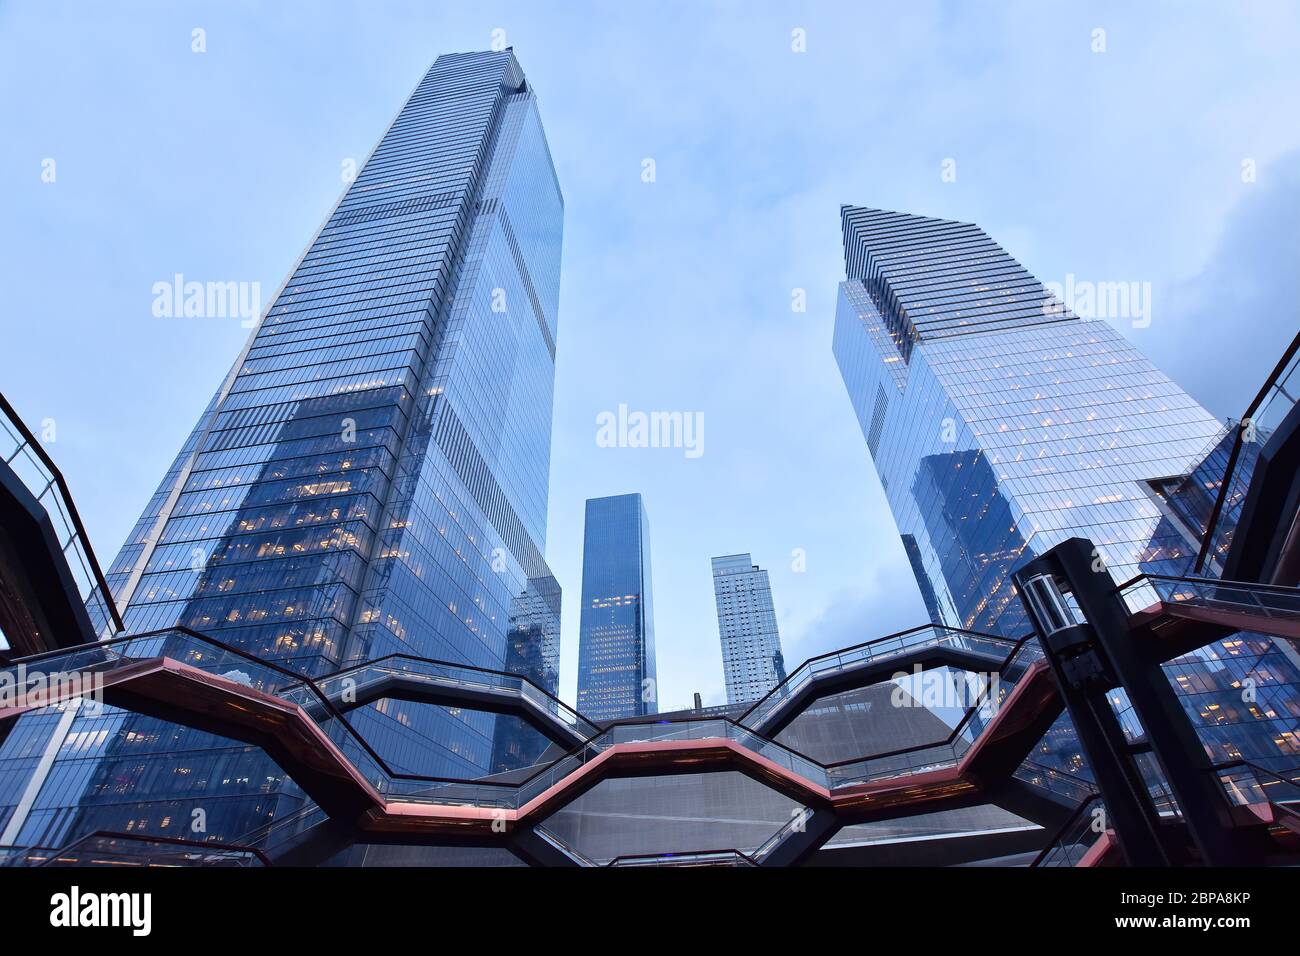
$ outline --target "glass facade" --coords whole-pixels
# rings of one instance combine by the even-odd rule
[[[858,207],[841,209],[847,278],[839,288],[833,351],[919,584],[934,622],[1015,637],[1031,630],[1009,576],[1020,565],[1071,536],[1091,539],[1116,582],[1155,570],[1186,573],[1189,546],[1177,527],[1203,510],[1196,485],[1222,455],[1224,427],[1103,321],[1084,321],[1065,310],[1036,279],[974,225]],[[1293,648],[1239,634],[1166,667],[1211,753],[1222,758],[1239,749],[1257,759],[1295,760],[1300,674]],[[1068,732],[1053,737],[1061,758],[1073,765],[1080,759]],[[1242,703],[1246,679],[1270,690],[1254,706]]]
[[[1188,474],[1165,477],[1149,481],[1150,491],[1164,515],[1142,560],[1142,569],[1149,573],[1179,576],[1196,574],[1195,563],[1203,541],[1210,530],[1214,506],[1228,470],[1238,422],[1230,422]],[[1230,541],[1245,502],[1245,487],[1249,482],[1261,449],[1273,432],[1270,428],[1258,429],[1256,440],[1243,443],[1233,466],[1238,479],[1226,497],[1218,519],[1219,528]],[[1211,548],[1208,554],[1209,563],[1206,571],[1212,576],[1220,576],[1223,553]]]
[[[712,558],[712,572],[728,704],[752,702],[762,697],[785,679],[785,670],[768,573],[753,564],[749,553]]]
[[[525,591],[512,600],[507,637],[505,671],[526,677],[554,696],[558,696],[560,644],[561,588],[553,576],[529,580]],[[492,749],[494,773],[532,766],[550,743],[522,720],[497,715]]]
[[[657,696],[650,553],[648,521],[640,494],[631,494],[593,499],[586,501],[577,696],[577,709],[592,720],[601,721],[657,713]]]
[[[563,202],[533,93],[511,51],[442,55],[420,82],[288,278],[146,508],[107,576],[129,632],[183,625],[305,674],[319,675],[359,661],[403,653],[525,674],[549,690],[556,686],[560,592],[544,560]],[[0,752],[0,775],[52,747],[57,757],[14,835],[23,842],[61,844],[79,832],[99,828],[177,835],[202,804],[209,839],[233,838],[301,802],[301,795],[260,751],[173,724],[112,710],[56,723],[62,738],[35,732],[52,720],[40,715]],[[465,778],[530,763],[537,754],[511,721],[489,713],[382,700],[348,716],[398,770]]]
[[[1244,760],[1275,771],[1292,770],[1300,760],[1300,655],[1292,642],[1252,632],[1242,632],[1171,662],[1164,669],[1180,692],[1186,713],[1200,726],[1200,734],[1213,761]],[[1195,562],[1204,537],[1210,532],[1214,504],[1227,473],[1237,422],[1230,422],[1188,473],[1150,481],[1151,494],[1164,514],[1141,561],[1143,572],[1176,576],[1196,574]],[[1234,478],[1216,524],[1219,540],[1231,541],[1260,452],[1271,436],[1273,429],[1259,426],[1253,440],[1242,444],[1233,468]],[[1204,575],[1219,577],[1224,552],[1210,549]],[[1120,714],[1127,716],[1131,709],[1124,700]]]

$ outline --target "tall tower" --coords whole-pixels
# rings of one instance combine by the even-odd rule
[[[924,598],[936,623],[1018,637],[1031,631],[1009,576],[1019,565],[1072,536],[1090,538],[1117,583],[1146,571],[1167,570],[1187,545],[1171,530],[1168,488],[1193,473],[1220,444],[1225,428],[1104,321],[1080,319],[1049,295],[1045,287],[975,225],[846,205],[841,211],[847,279],[840,286],[832,348]],[[1219,758],[1267,759],[1300,749],[1293,718],[1284,706],[1244,706],[1240,688],[1247,679],[1270,696],[1280,690],[1294,697],[1295,655],[1269,639],[1240,635],[1166,666],[1211,751]]]
[[[748,703],[761,698],[786,677],[778,627],[772,599],[768,572],[753,564],[750,553],[712,557],[712,572],[728,704]]]
[[[292,271],[149,503],[107,576],[130,632],[182,625],[309,675],[394,652],[521,672],[552,688],[558,664],[558,589],[544,559],[563,202],[534,95],[511,51],[442,55],[424,76]],[[89,828],[132,829],[185,837],[192,804],[203,803],[209,839],[231,839],[303,797],[269,760],[252,748],[148,718],[111,711],[104,717],[77,717],[68,734],[103,741],[75,770],[85,788],[46,786],[35,801],[23,841],[58,845]],[[382,701],[348,715],[376,751],[398,772],[472,778],[530,758],[491,713]]]
[[[648,519],[639,493],[586,500],[577,703],[582,713],[597,722],[658,712]]]

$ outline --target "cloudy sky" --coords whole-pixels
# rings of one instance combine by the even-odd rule
[[[502,29],[535,87],[567,202],[547,556],[565,591],[562,693],[571,698],[576,667],[583,503],[587,497],[640,490],[650,511],[661,706],[724,699],[708,558],[744,550],[769,569],[788,662],[920,622],[925,614],[830,351],[835,285],[842,278],[837,207],[848,202],[977,222],[1044,280],[1151,282],[1151,325],[1123,331],[1217,415],[1240,414],[1297,327],[1300,190],[1300,13],[1289,3],[722,2],[484,2],[72,3],[0,0],[0,260],[3,390],[28,422],[57,422],[52,453],[68,477],[102,561],[108,563],[248,333],[236,320],[154,318],[152,285],[178,273],[202,281],[258,281],[270,296],[341,192],[341,163],[364,156],[438,53],[487,48]],[[597,447],[596,416],[619,406],[704,414],[704,453]],[[190,51],[194,28],[206,30],[207,52]],[[58,179],[42,183],[42,161],[53,158]],[[807,311],[791,309],[794,289],[806,290]],[[642,182],[644,159],[655,160],[655,182]],[[793,550],[806,553],[806,571],[792,570]]]

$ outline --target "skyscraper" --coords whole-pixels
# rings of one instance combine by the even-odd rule
[[[728,704],[738,704],[757,700],[786,678],[778,628],[772,599],[768,572],[753,564],[749,553],[712,558],[712,572]]]
[[[840,284],[833,351],[930,614],[937,623],[1019,637],[1031,630],[1009,576],[1019,565],[1072,536],[1089,538],[1117,582],[1163,566],[1159,560],[1183,544],[1170,525],[1169,489],[1196,470],[1222,441],[1224,427],[1136,350],[1106,321],[1080,319],[1048,294],[1046,288],[975,225],[846,205],[841,211],[847,280]],[[1241,706],[1241,681],[1284,686],[1300,680],[1293,655],[1270,640],[1241,635],[1166,666],[1215,756],[1263,759],[1300,751],[1292,714],[1283,708]]]
[[[563,202],[533,94],[511,50],[440,56],[413,92],[291,273],[157,490],[107,575],[129,631],[184,625],[309,675],[397,652],[525,673],[544,686],[555,686],[559,592],[544,559]],[[180,836],[196,803],[206,808],[206,836],[230,839],[303,797],[257,749],[155,720],[110,710],[104,716],[79,716],[60,732],[86,745],[66,748],[19,827],[26,842],[59,844],[89,828],[132,829]],[[475,777],[531,756],[495,714],[383,700],[348,717],[398,772]]]
[[[577,709],[593,720],[603,721],[658,712],[648,519],[639,493],[586,500],[577,697]]]

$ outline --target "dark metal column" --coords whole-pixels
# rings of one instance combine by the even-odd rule
[[[1085,621],[1076,625],[1097,652],[1110,684],[1123,687],[1183,815],[1188,830],[1204,864],[1214,866],[1244,865],[1255,862],[1246,845],[1234,838],[1230,807],[1204,748],[1161,667],[1158,655],[1146,653],[1140,645],[1140,635],[1129,630],[1129,612],[1109,572],[1098,562],[1092,542],[1075,537],[1054,548],[1031,565],[1041,565],[1038,574],[1050,566],[1055,576],[1072,595]],[[1094,710],[1114,717],[1103,689],[1089,694]],[[1031,588],[1027,596],[1032,607],[1036,599],[1030,579],[1034,576],[1029,566],[1016,577]],[[1144,786],[1140,793],[1150,816],[1156,811]],[[1124,746],[1125,764],[1135,767],[1121,734],[1117,741]],[[1109,809],[1110,797],[1103,785],[1102,792]]]
[[[1085,546],[1090,557],[1093,545],[1082,539],[1073,539],[1027,564],[1014,575],[1017,590],[1037,628],[1039,640],[1055,676],[1076,733],[1105,804],[1107,815],[1130,866],[1168,866],[1171,862],[1162,837],[1159,819],[1139,770],[1128,751],[1122,728],[1105,695],[1116,681],[1089,625],[1078,623],[1062,600],[1056,581],[1064,575],[1059,553],[1076,542]]]

